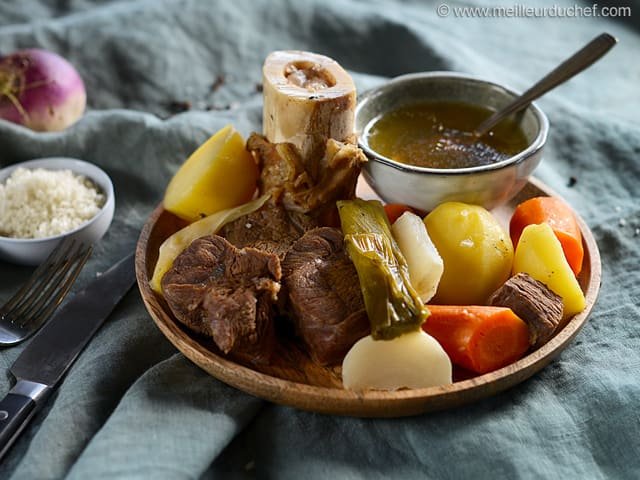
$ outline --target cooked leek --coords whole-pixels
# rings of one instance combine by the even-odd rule
[[[410,212],[405,212],[392,225],[391,230],[407,262],[411,280],[413,286],[420,296],[423,302],[427,303],[436,293],[439,282],[444,270],[444,263],[428,234],[425,226],[421,218]]]
[[[389,224],[381,203],[377,201],[356,200],[337,201],[343,232],[345,236],[345,247],[357,270],[367,312],[371,326],[371,336],[377,340],[389,340],[409,331],[416,331],[426,319],[428,311],[417,293],[411,285],[407,263],[391,233]]]
[[[217,233],[224,225],[241,217],[257,210],[265,204],[270,195],[264,195],[259,198],[239,206],[217,212],[193,223],[176,232],[165,240],[161,245],[159,249],[159,255],[150,284],[153,290],[162,295],[161,282],[162,278],[171,267],[176,257],[183,251],[196,239],[205,236]]]

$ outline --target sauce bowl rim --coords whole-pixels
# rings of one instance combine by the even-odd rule
[[[534,155],[544,147],[548,136],[549,122],[547,117],[534,101],[526,109],[530,108],[538,121],[538,131],[532,142],[522,151],[501,161],[485,165],[471,167],[443,169],[443,168],[422,167],[398,162],[387,157],[372,149],[364,139],[360,132],[358,132],[358,145],[366,154],[369,159],[407,173],[419,173],[441,175],[446,176],[488,172],[501,169],[519,164]],[[398,84],[407,83],[426,78],[455,79],[469,80],[497,88],[516,97],[520,95],[518,91],[506,86],[475,75],[451,71],[434,71],[410,73],[393,78],[379,86],[368,90],[359,96],[355,112],[356,118],[365,104],[373,98],[385,94],[385,90]]]

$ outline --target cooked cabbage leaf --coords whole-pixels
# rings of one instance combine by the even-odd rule
[[[263,196],[239,206],[217,212],[193,223],[176,232],[165,240],[161,245],[159,249],[159,255],[150,284],[152,289],[157,293],[162,294],[161,283],[162,278],[171,267],[176,257],[183,251],[196,239],[205,236],[215,234],[226,224],[255,211],[262,207],[271,195],[263,195]]]

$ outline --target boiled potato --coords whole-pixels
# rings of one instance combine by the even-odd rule
[[[513,268],[514,274],[525,272],[535,279],[543,283],[563,299],[563,314],[565,318],[580,312],[586,307],[585,297],[565,256],[561,244],[550,225],[546,223],[536,225],[532,224],[524,228],[516,249]]]
[[[436,207],[425,219],[428,233],[444,263],[444,270],[433,303],[453,305],[483,305],[492,292],[508,279],[511,272],[513,260],[513,247],[509,236],[487,210],[479,206],[455,202],[447,202]]]
[[[391,340],[374,340],[370,335],[359,340],[349,351],[343,360],[342,371],[343,384],[346,389],[357,390],[375,389],[380,390],[396,390],[402,388],[422,388],[452,384],[452,365],[450,359],[436,340],[421,330],[403,334]]]
[[[169,183],[164,198],[164,208],[182,218],[192,222],[221,210],[237,206],[250,200],[256,189],[259,170],[251,154],[245,148],[245,140],[230,124],[217,132],[195,151],[180,168]]]

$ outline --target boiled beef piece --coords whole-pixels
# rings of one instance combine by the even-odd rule
[[[287,210],[305,213],[315,218],[322,218],[328,209],[334,209],[337,200],[354,198],[357,181],[362,165],[368,160],[363,152],[353,143],[348,142],[344,143],[331,138],[326,138],[326,143],[306,157],[294,143],[271,143],[266,137],[253,133],[247,141],[247,148],[257,161],[261,172],[258,184],[259,194],[269,193],[273,201],[283,205]],[[313,124],[310,128],[317,129],[321,126]],[[303,135],[310,133],[306,130]]]
[[[534,279],[526,273],[518,273],[492,294],[489,300],[489,305],[508,307],[519,317],[526,322],[529,329],[529,336],[530,344],[536,348],[547,342],[555,332],[562,318],[563,310],[562,298],[551,290],[544,284]]]
[[[306,344],[313,359],[320,364],[338,364],[355,342],[369,333],[370,328],[356,270],[344,249],[342,231],[333,228],[323,227],[311,230],[295,242],[287,254],[282,265],[283,273],[283,282],[297,332]]]
[[[171,269],[162,278],[162,288],[165,299],[177,319],[196,332],[212,337],[215,343],[225,354],[230,353],[236,357],[254,363],[264,363],[268,361],[276,341],[273,321],[275,304],[280,287],[281,265],[278,255],[250,248],[238,249],[220,236],[214,235],[195,240],[176,258]]]
[[[219,233],[237,248],[253,247],[270,253],[274,253],[283,259],[290,246],[308,230],[317,226],[315,220],[305,214],[287,211],[281,206],[268,204],[258,210],[225,225]]]

